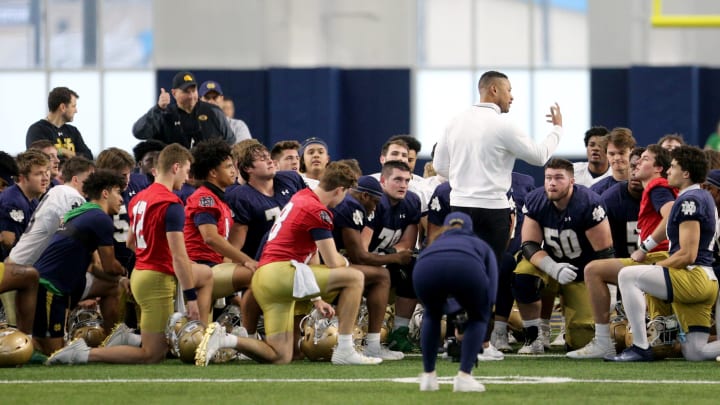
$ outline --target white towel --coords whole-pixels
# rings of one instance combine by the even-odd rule
[[[299,299],[314,295],[317,295],[321,292],[311,268],[306,264],[299,262],[295,260],[291,260],[291,264],[296,268],[293,286],[293,297]]]

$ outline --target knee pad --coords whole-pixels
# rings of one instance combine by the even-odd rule
[[[543,281],[539,277],[527,274],[515,274],[512,284],[512,289],[513,295],[518,302],[525,304],[535,302],[540,300],[540,292],[544,285]]]

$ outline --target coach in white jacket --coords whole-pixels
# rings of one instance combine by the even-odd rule
[[[557,148],[562,134],[562,115],[557,103],[551,107],[547,118],[553,125],[552,130],[541,143],[535,143],[522,131],[500,115],[508,112],[513,99],[510,82],[505,74],[495,71],[487,71],[481,77],[478,84],[480,102],[453,119],[447,127],[436,148],[433,164],[438,174],[448,178],[451,186],[450,203],[452,211],[464,211],[473,219],[474,229],[477,235],[491,246],[497,258],[502,256],[510,236],[510,208],[507,193],[511,185],[511,175],[516,157],[537,166],[545,164]]]

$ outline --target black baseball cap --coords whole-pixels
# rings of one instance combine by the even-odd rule
[[[197,82],[194,75],[190,72],[184,71],[183,72],[179,72],[175,75],[173,79],[172,88],[177,88],[182,90],[186,90],[192,86],[197,86]]]

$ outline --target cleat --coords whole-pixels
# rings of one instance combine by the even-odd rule
[[[530,342],[526,341],[523,347],[520,348],[517,353],[520,354],[544,354],[544,345],[543,341],[542,336],[538,336],[534,341]]]
[[[565,347],[566,343],[564,337],[564,333],[562,333],[558,335],[550,344],[551,347]]]
[[[484,392],[486,387],[482,384],[476,380],[471,376],[467,375],[457,375],[454,377],[453,390],[455,392]]]
[[[108,337],[105,339],[101,345],[101,347],[110,347],[122,345],[129,345],[129,335],[133,333],[134,329],[129,328],[123,323],[117,323]]]
[[[574,351],[568,352],[566,356],[572,359],[597,359],[604,358],[607,356],[614,356],[616,352],[614,345],[612,341],[607,345],[603,345],[594,337],[593,340],[584,347]]]
[[[212,322],[206,329],[204,334],[196,350],[195,357],[195,366],[206,367],[213,358],[220,348],[221,339],[225,336],[225,328],[217,322]]]
[[[644,349],[638,347],[633,344],[633,345],[623,351],[620,354],[603,357],[605,361],[622,362],[646,362],[653,361],[654,358],[652,350],[650,348]]]
[[[477,361],[499,361],[504,359],[504,354],[493,346],[492,343],[486,348],[483,348],[483,352],[477,355]]]
[[[511,351],[512,349],[509,342],[509,335],[507,331],[499,331],[493,330],[491,337],[491,345],[498,350],[502,352]]]
[[[83,364],[87,363],[90,349],[82,338],[76,338],[66,346],[54,352],[47,360],[45,364],[47,365],[66,364]]]
[[[380,345],[379,350],[372,348],[369,346],[364,346],[362,350],[362,354],[368,357],[379,358],[383,360],[391,360],[389,361],[397,360],[401,360],[404,358],[404,354],[399,351],[393,351],[388,349],[384,346]]]
[[[353,349],[348,351],[334,350],[331,360],[332,364],[339,365],[375,365],[380,364],[383,360],[379,358],[375,357],[368,357],[358,352]]]
[[[420,391],[439,391],[439,384],[437,378],[437,374],[433,372],[434,373],[422,373],[420,376]]]

